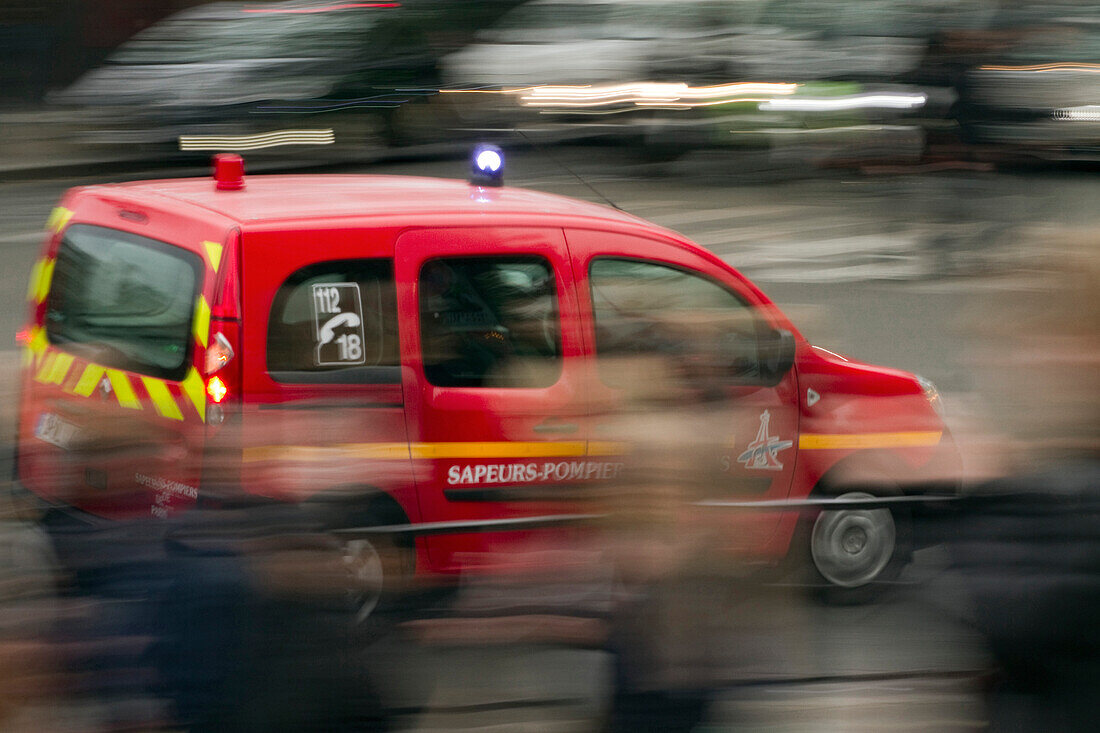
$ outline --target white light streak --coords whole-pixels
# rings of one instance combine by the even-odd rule
[[[286,145],[326,145],[335,143],[335,137],[332,129],[318,129],[314,130],[283,130],[253,135],[231,136],[201,135],[185,135],[179,137],[179,149],[183,151],[232,151],[253,150]]]
[[[875,93],[862,94],[831,97],[794,97],[774,99],[761,103],[758,108],[763,111],[803,111],[807,112],[824,111],[836,111],[873,108],[892,109],[914,109],[924,106],[928,97],[922,93],[897,93],[893,94]]]
[[[578,108],[630,104],[638,106],[670,106],[683,107],[702,106],[741,101],[753,101],[753,97],[757,98],[793,94],[797,88],[797,84],[747,82],[700,87],[691,87],[684,83],[639,82],[630,84],[595,86],[549,86],[533,87],[519,98],[524,106],[541,107]]]
[[[1061,121],[1071,121],[1100,122],[1100,105],[1086,105],[1073,107],[1056,109],[1053,114],[1053,119]]]

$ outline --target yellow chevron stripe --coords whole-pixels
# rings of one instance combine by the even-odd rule
[[[31,338],[29,348],[34,354],[34,358],[35,364],[40,363],[48,348],[48,339],[44,328],[36,326],[31,329]]]
[[[203,242],[207,255],[208,259],[214,272],[217,273],[219,267],[223,249],[223,245],[215,242],[205,241]]]
[[[44,262],[39,281],[38,290],[36,296],[39,303],[44,302],[48,295],[51,287],[52,277],[55,267],[55,259],[49,258]]]
[[[799,438],[799,448],[806,450],[818,450],[822,449],[839,450],[936,446],[942,437],[942,431],[920,431],[918,432],[897,432],[842,434],[802,434]]]
[[[73,389],[73,393],[77,395],[87,397],[91,395],[96,388],[103,376],[106,370],[104,367],[94,364],[88,364]]]
[[[33,298],[37,303],[42,303],[48,296],[55,264],[54,258],[44,258],[37,264],[32,273],[32,279],[29,289],[29,297]]]
[[[44,383],[60,384],[59,385],[63,383],[73,362],[74,357],[68,353],[59,352],[53,362],[53,366]]]
[[[56,233],[60,232],[67,224],[73,215],[72,211],[63,207],[55,207],[51,212],[46,225],[47,229]]]
[[[29,331],[29,337],[27,342],[22,351],[22,364],[23,368],[28,368],[40,362],[42,356],[46,351],[48,347],[48,343],[44,329],[38,326],[32,326]]]
[[[39,356],[45,353],[48,347],[48,340],[45,328],[38,326],[33,326],[31,330],[30,348]]]
[[[176,420],[183,420],[183,416],[175,399],[170,392],[166,383],[162,380],[150,377],[142,376],[142,381],[158,413],[164,417]]]
[[[179,384],[194,406],[201,419],[205,422],[205,385],[202,378],[194,367],[192,367],[185,379]]]
[[[37,381],[41,383],[46,383],[49,375],[53,369],[53,365],[57,358],[58,352],[48,352],[43,360],[39,369],[34,378]]]
[[[120,406],[130,409],[142,409],[141,404],[137,397],[132,385],[127,375],[122,371],[114,369],[106,369],[106,373]]]
[[[71,393],[83,397],[91,397],[106,374],[119,406],[130,409],[144,409],[129,377],[123,370],[111,369],[90,362],[84,367],[75,383],[65,389]],[[156,411],[163,417],[175,420],[184,420],[183,416],[175,397],[170,392],[167,381],[151,377],[141,376],[142,382]],[[61,352],[49,352],[34,378],[40,382],[61,384],[66,378],[74,360],[72,356]],[[198,374],[192,369],[193,376],[198,379]],[[194,397],[189,395],[194,402]]]
[[[193,321],[193,334],[196,340],[205,348],[207,347],[211,311],[205,297],[200,295],[196,303]]]
[[[27,296],[27,300],[35,299],[39,288],[39,282],[43,265],[45,258],[38,258],[32,267],[28,283]]]

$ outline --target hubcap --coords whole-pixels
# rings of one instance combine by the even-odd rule
[[[344,566],[348,573],[348,598],[355,608],[355,622],[360,623],[367,619],[377,606],[382,595],[384,573],[382,559],[372,543],[367,540],[354,540],[346,543],[344,547]]]
[[[867,540],[866,532],[860,527],[851,527],[845,533],[843,539],[843,546],[846,551],[851,554],[856,554],[860,552],[866,544]]]
[[[864,585],[872,581],[886,568],[894,554],[896,542],[896,530],[891,512],[887,509],[843,509],[822,512],[815,522],[811,537],[811,553],[816,568],[825,579],[835,585],[852,588]],[[838,499],[874,498],[868,493],[851,492],[841,495]]]

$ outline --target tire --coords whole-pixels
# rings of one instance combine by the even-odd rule
[[[346,608],[353,626],[362,627],[381,615],[392,613],[400,607],[402,598],[411,591],[415,568],[415,551],[412,545],[391,536],[380,534],[352,537],[338,534],[344,567],[347,573]],[[388,513],[367,510],[363,512],[349,512],[339,526],[343,528],[374,527],[400,523],[387,518]]]
[[[908,516],[885,508],[822,510],[803,533],[808,562],[819,599],[829,604],[850,605],[868,602],[880,596],[900,574],[910,557],[911,542]],[[862,491],[851,491],[836,495],[837,499],[875,498],[872,494]]]

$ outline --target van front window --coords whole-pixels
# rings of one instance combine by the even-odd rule
[[[65,346],[96,363],[164,378],[181,379],[186,370],[191,342],[191,323],[204,265],[197,255],[161,242],[125,232],[88,225],[73,225],[67,230],[59,249],[46,308],[45,327],[50,342]]]

